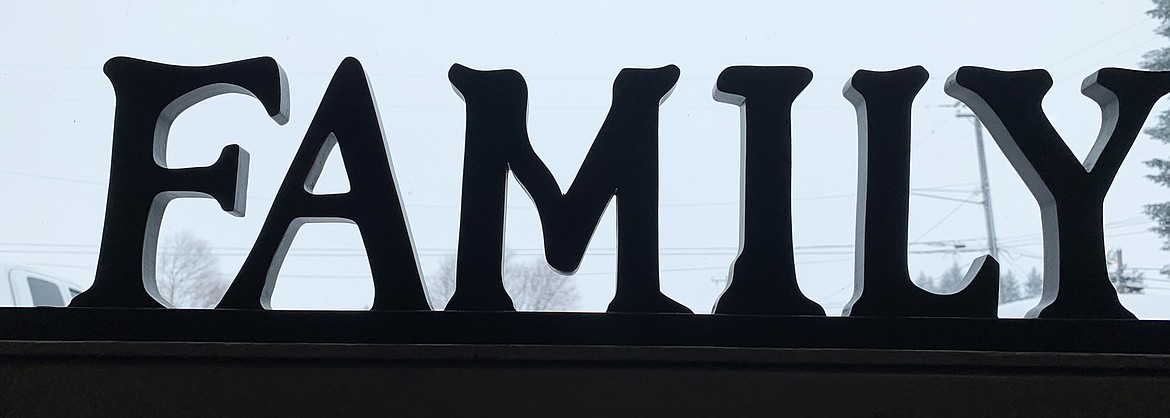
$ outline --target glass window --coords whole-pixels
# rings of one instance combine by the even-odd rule
[[[63,307],[65,304],[59,287],[54,283],[41,279],[29,277],[28,280],[31,297],[34,306],[52,306]]]
[[[837,316],[854,297],[859,146],[857,110],[841,92],[857,69],[883,71],[921,64],[930,74],[905,125],[911,131],[910,204],[906,257],[911,280],[940,294],[957,289],[974,257],[994,253],[1002,272],[1001,316],[1022,316],[1041,302],[1044,243],[1037,201],[988,132],[944,88],[949,75],[965,64],[1003,70],[1045,69],[1054,82],[1041,107],[1078,162],[1090,154],[1101,123],[1101,107],[1081,93],[1082,81],[1102,67],[1170,68],[1169,19],[1145,13],[1162,1],[1010,0],[837,2],[844,8],[813,2],[708,1],[704,2],[564,2],[554,6],[532,1],[380,2],[365,0],[317,8],[306,2],[238,2],[229,9],[188,2],[62,8],[58,2],[4,2],[4,13],[21,18],[0,20],[0,145],[0,188],[21,202],[0,207],[4,238],[5,262],[44,266],[70,286],[85,289],[94,280],[104,220],[111,173],[112,119],[118,101],[102,65],[120,54],[171,65],[211,65],[272,55],[286,73],[291,110],[287,124],[275,124],[255,98],[237,94],[217,96],[185,110],[172,122],[165,150],[167,168],[202,167],[216,161],[224,145],[237,144],[249,153],[246,217],[226,216],[212,199],[177,199],[165,207],[154,264],[158,283],[174,306],[214,306],[251,249],[342,56],[359,58],[377,103],[401,201],[433,306],[441,307],[452,292],[460,224],[466,129],[466,104],[453,89],[447,71],[457,62],[479,70],[510,68],[524,75],[527,97],[526,140],[564,191],[572,184],[610,109],[615,78],[623,68],[651,68],[675,63],[682,73],[673,92],[655,111],[657,200],[658,268],[662,293],[697,312],[710,312],[732,278],[729,270],[741,251],[741,115],[738,107],[713,100],[712,89],[722,69],[737,65],[802,66],[813,72],[812,81],[791,104],[791,184],[781,203],[790,206],[793,247],[777,255],[795,259],[799,290]],[[1152,218],[1145,208],[1170,207],[1170,188],[1147,177],[1167,172],[1144,162],[1170,160],[1169,98],[1159,100],[1115,178],[1102,209],[1106,253],[1097,256],[1121,285],[1121,302],[1140,317],[1170,320],[1170,236],[1159,235],[1170,212]],[[514,177],[508,177],[505,286],[521,309],[605,311],[616,290],[616,205],[611,200],[574,275],[549,277],[541,219]],[[374,299],[367,253],[357,228],[349,224],[313,224],[298,231],[275,281],[271,304],[278,309],[362,309]],[[344,191],[363,179],[346,166],[339,146],[331,149],[314,190],[321,194]],[[525,289],[527,283],[550,283],[557,298]]]

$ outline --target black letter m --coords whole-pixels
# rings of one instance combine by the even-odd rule
[[[533,200],[542,222],[546,257],[551,266],[564,273],[577,270],[595,228],[611,198],[616,197],[617,223],[616,295],[608,307],[610,312],[688,312],[686,308],[663,295],[659,290],[658,235],[658,109],[678,80],[679,70],[675,65],[653,69],[623,69],[614,81],[612,106],[570,189],[564,195],[551,173],[532,148],[527,133],[527,86],[522,76],[514,70],[478,71],[456,64],[450,69],[449,79],[466,103],[466,138],[457,267],[457,288],[447,308],[458,310],[510,310],[515,309],[501,282],[507,173],[511,171]]]

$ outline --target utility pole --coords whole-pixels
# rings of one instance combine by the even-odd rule
[[[983,138],[983,126],[977,116],[972,113],[960,110],[955,117],[968,119],[972,124],[974,128],[981,187],[982,202],[985,218],[985,223],[987,232],[988,246],[989,253],[995,258],[999,258],[997,241],[990,192]],[[956,106],[961,105],[956,102]]]
[[[1124,271],[1124,267],[1122,249],[1118,248],[1115,252],[1117,263],[1117,275],[1119,287],[1122,283],[1122,279]]]
[[[1111,264],[1116,262],[1116,269],[1114,283],[1115,287],[1119,292],[1123,292],[1125,285],[1123,277],[1124,267],[1122,249],[1118,248],[1109,252],[1108,262]]]

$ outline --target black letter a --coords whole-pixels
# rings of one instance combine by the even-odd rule
[[[338,68],[279,190],[255,244],[219,307],[255,309],[268,307],[280,266],[299,227],[307,222],[351,222],[357,225],[369,258],[374,290],[373,310],[428,310],[415,255],[398,193],[372,92],[360,63],[355,58],[346,58]],[[311,192],[333,145],[339,146],[349,179],[350,192],[317,196]]]

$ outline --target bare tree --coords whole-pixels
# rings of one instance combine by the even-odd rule
[[[520,311],[562,311],[574,309],[579,301],[580,296],[574,284],[570,279],[555,272],[542,260],[536,259],[521,261],[510,254],[505,257],[503,273],[504,287],[512,299],[516,309]],[[427,293],[434,309],[444,308],[455,290],[456,257],[448,257],[442,264],[437,273],[425,278]]]
[[[156,266],[156,281],[159,293],[171,306],[182,308],[212,308],[220,301],[230,283],[220,273],[217,257],[213,253],[208,242],[195,236],[193,232],[188,230],[165,238],[160,246]]]
[[[439,310],[445,308],[455,290],[456,266],[456,258],[453,256],[448,256],[441,264],[437,274],[424,275],[425,290],[432,309]]]

